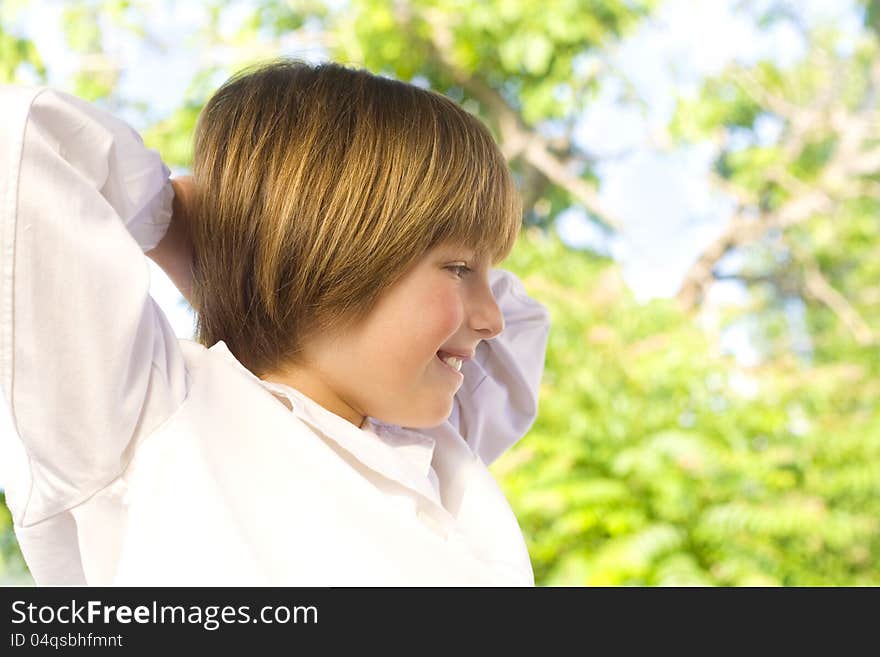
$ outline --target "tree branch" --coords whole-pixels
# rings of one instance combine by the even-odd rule
[[[773,227],[782,230],[802,222],[819,213],[834,211],[838,201],[831,196],[844,195],[853,189],[852,181],[867,173],[872,173],[880,169],[880,148],[860,153],[861,146],[873,133],[876,126],[874,108],[868,108],[854,115],[839,108],[826,107],[835,100],[830,97],[821,98],[815,106],[800,108],[763,90],[757,80],[747,72],[740,72],[736,79],[743,89],[755,100],[778,114],[791,127],[780,145],[787,160],[767,171],[767,177],[780,185],[792,198],[773,213],[761,212],[757,200],[749,193],[716,176],[714,182],[738,202],[739,208],[720,235],[706,248],[687,273],[677,295],[680,306],[688,312],[701,302],[706,290],[714,278],[714,265],[729,251],[760,239]],[[810,186],[792,175],[788,167],[802,152],[809,134],[821,127],[824,116],[838,135],[836,150],[817,181]],[[760,218],[757,222],[745,220],[744,214],[747,207],[754,207]]]
[[[449,57],[453,44],[453,37],[444,15],[440,11],[425,9],[425,15],[432,27],[428,41],[424,43],[435,65],[481,103],[497,119],[501,135],[501,149],[508,161],[520,156],[537,168],[553,183],[569,192],[576,201],[582,204],[589,213],[607,227],[619,231],[623,226],[622,222],[603,206],[594,187],[577,175],[570,172],[564,160],[555,153],[550,140],[525,124],[518,112],[512,108],[499,92],[484,81],[464,71]],[[411,6],[404,0],[398,0],[395,4],[397,19],[413,40],[419,39],[413,24],[414,20]]]
[[[811,296],[825,305],[837,315],[860,345],[865,346],[875,343],[876,337],[870,327],[857,311],[839,291],[834,288],[821,272],[817,266],[810,266],[805,273],[805,291]]]
[[[767,230],[765,223],[748,216],[741,207],[730,219],[722,232],[701,254],[688,270],[676,296],[680,308],[688,313],[701,303],[709,286],[715,279],[714,268],[718,261],[730,250],[750,241]]]
[[[835,204],[822,190],[813,190],[807,193],[797,196],[774,212],[756,216],[749,214],[745,208],[741,206],[730,219],[721,234],[705,249],[687,272],[677,295],[679,306],[686,311],[691,311],[701,302],[709,285],[713,282],[715,265],[731,250],[758,240],[773,228],[783,229],[801,222],[822,211],[832,211]]]

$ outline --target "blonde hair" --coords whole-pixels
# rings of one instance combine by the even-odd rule
[[[222,339],[238,360],[259,377],[286,364],[300,364],[309,336],[335,334],[368,316],[382,292],[399,280],[431,248],[442,243],[461,244],[495,264],[505,259],[515,244],[522,220],[521,201],[501,152],[484,124],[445,96],[416,86],[333,63],[313,64],[282,58],[238,72],[217,89],[200,114],[195,131],[193,173],[199,211],[191,226],[195,257],[193,265],[193,306],[197,316],[196,339],[207,347]]]

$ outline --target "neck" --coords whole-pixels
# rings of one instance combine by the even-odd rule
[[[270,373],[260,378],[266,381],[283,384],[293,388],[305,395],[324,408],[351,423],[361,429],[365,420],[365,416],[348,403],[321,378],[319,374],[305,368],[296,368],[282,373]]]

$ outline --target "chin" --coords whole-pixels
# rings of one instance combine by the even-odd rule
[[[448,419],[452,411],[453,406],[451,396],[448,403],[444,408],[427,409],[420,413],[389,414],[388,419],[381,417],[375,418],[388,424],[416,429],[421,428],[430,428],[438,426]]]
[[[412,425],[408,425],[414,428],[430,428],[438,426],[448,419],[452,411],[452,403],[450,398],[450,402],[447,408],[439,410],[438,412],[431,414],[427,414],[420,423]]]

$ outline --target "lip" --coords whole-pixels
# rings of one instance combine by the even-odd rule
[[[471,360],[475,354],[469,353],[452,351],[445,349],[440,349],[437,353],[443,353],[447,355],[452,356],[459,358],[464,361]]]
[[[444,369],[450,372],[455,375],[462,380],[464,379],[463,373],[455,369],[443,361],[440,357],[439,352],[434,355],[436,359]],[[443,351],[447,354],[448,352]],[[452,353],[448,355],[453,355]]]

